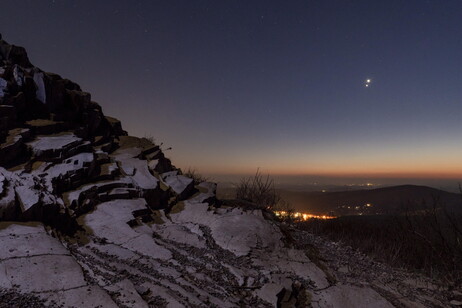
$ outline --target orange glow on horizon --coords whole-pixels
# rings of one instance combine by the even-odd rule
[[[269,157],[255,158],[243,161],[239,159],[234,161],[223,160],[211,163],[211,161],[202,161],[194,166],[200,172],[212,175],[253,176],[258,168],[262,174],[268,174],[272,176],[313,176],[347,178],[369,177],[374,178],[405,178],[428,179],[462,179],[462,164],[458,157],[441,157],[438,159],[431,157],[426,159],[420,157],[404,159],[392,158],[387,159],[373,158],[364,158],[357,156],[352,157],[330,157],[313,159],[294,157],[283,157],[273,158]]]
[[[347,170],[311,170],[307,167],[305,170],[301,168],[297,170],[285,170],[266,168],[260,168],[260,171],[264,174],[268,174],[272,176],[316,176],[327,177],[350,178],[370,177],[371,178],[401,178],[430,179],[462,179],[462,167],[458,168],[444,169],[438,169],[434,170],[430,169],[424,170],[404,170],[400,169],[386,170],[373,170],[362,170],[360,169],[356,171],[351,168]],[[205,170],[210,174],[215,174],[219,175],[226,174],[228,175],[251,176],[255,174],[256,168],[252,169],[242,168],[234,168],[230,169],[226,168],[221,168],[218,170]]]
[[[290,148],[276,148],[266,149],[263,154],[261,149],[244,149],[235,156],[222,155],[209,159],[199,158],[193,163],[198,171],[212,175],[253,176],[258,168],[262,174],[268,174],[272,176],[312,176],[346,178],[374,178],[443,179],[462,179],[462,164],[460,160],[462,149],[456,143],[448,145],[444,142],[435,142],[430,145],[417,143],[409,145],[405,144],[375,145],[366,145],[356,144],[341,145],[334,144],[316,148],[311,148],[303,146]],[[184,157],[183,161],[191,163],[190,157]]]

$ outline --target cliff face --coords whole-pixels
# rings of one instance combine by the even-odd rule
[[[164,155],[160,147],[146,139],[127,136],[118,120],[104,116],[101,107],[75,83],[54,74],[44,72],[31,64],[24,49],[0,40],[0,307],[39,307],[44,306],[79,307],[296,307],[393,307],[390,303],[369,287],[335,284],[330,270],[319,262],[313,263],[306,248],[294,243],[270,216],[262,211],[219,206],[215,197],[216,184],[207,182],[199,183],[180,173]]]
[[[164,156],[160,148],[147,140],[128,136],[123,130],[119,121],[104,115],[100,106],[91,100],[91,94],[82,91],[79,85],[58,75],[44,72],[31,64],[24,49],[0,40],[0,189],[0,220],[42,220],[47,223],[58,224],[67,216],[74,218],[91,209],[99,202],[106,201],[123,194],[145,198],[152,209],[167,208],[171,197],[176,196],[175,192],[169,188],[161,189],[159,183],[160,174],[176,170]],[[187,192],[183,192],[179,199],[186,197],[192,190],[189,180]],[[116,158],[120,156],[131,156],[122,163]],[[81,187],[86,184],[95,182],[103,183],[95,186]],[[128,180],[128,176],[133,176],[133,180]]]
[[[0,113],[1,120],[0,133],[0,140],[3,144],[12,134],[9,130],[20,127],[29,130],[21,134],[29,136],[57,133],[61,131],[70,131],[78,137],[84,139],[94,142],[97,137],[99,143],[111,142],[114,137],[126,135],[118,122],[105,117],[99,105],[91,100],[91,94],[82,91],[79,85],[58,75],[44,72],[30,63],[24,48],[11,45],[0,38],[0,102],[1,106]],[[17,146],[21,150],[14,155],[2,146],[0,154],[2,165],[12,165],[17,162],[19,153],[23,158],[26,148]]]

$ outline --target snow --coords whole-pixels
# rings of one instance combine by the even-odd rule
[[[37,87],[36,94],[37,99],[44,104],[46,103],[46,92],[44,80],[44,74],[41,72],[35,72],[33,76],[33,79]]]
[[[22,87],[24,82],[24,75],[22,71],[20,69],[18,65],[15,65],[13,70],[13,74],[16,84],[20,87]]]
[[[160,225],[154,225],[153,229],[155,233],[161,235],[163,238],[174,241],[178,243],[187,244],[194,246],[198,248],[206,248],[206,244],[204,239],[199,236],[203,236],[196,233],[196,232],[200,231],[197,225],[190,224],[193,230],[189,229],[187,225],[165,224]]]
[[[121,169],[128,175],[132,177],[134,185],[143,189],[153,189],[157,188],[159,180],[151,174],[146,160],[142,160],[134,156],[139,154],[140,149],[128,149],[126,150],[122,150],[113,155],[114,159],[120,162]]]
[[[158,164],[158,161],[160,160],[156,159],[154,160],[150,160],[148,163],[148,167],[151,169],[149,170],[154,170]]]
[[[0,195],[2,195],[4,190],[5,180],[6,180],[4,176],[0,173]],[[1,173],[1,169],[0,171]]]
[[[31,186],[18,186],[14,188],[19,201],[21,208],[22,212],[25,212],[34,207],[34,206],[39,204],[40,199],[40,195],[38,191],[33,189]]]
[[[0,222],[0,238],[10,235],[13,235],[17,237],[21,237],[23,235],[35,234],[37,233],[44,232],[44,228],[42,224],[34,222],[21,223],[17,222],[8,222],[2,221],[4,222]]]
[[[59,150],[65,147],[68,147],[74,144],[79,143],[83,140],[73,134],[63,134],[65,135],[53,136],[41,136],[37,137],[34,141],[28,143],[28,145],[32,147],[34,154],[39,155],[44,151],[53,150]]]
[[[304,251],[288,241],[277,222],[266,219],[261,210],[247,210],[236,207],[215,207],[211,201],[216,198],[216,183],[205,182],[194,185],[194,181],[175,170],[160,175],[152,170],[159,162],[140,159],[143,149],[122,147],[110,154],[98,155],[92,152],[83,140],[71,133],[58,135],[40,136],[28,144],[32,151],[44,155],[34,162],[29,173],[22,169],[12,172],[0,167],[0,218],[7,216],[18,200],[24,212],[40,203],[45,210],[50,204],[64,208],[64,201],[53,193],[53,183],[65,181],[63,196],[70,211],[62,211],[63,215],[70,213],[81,228],[76,242],[50,237],[40,223],[27,225],[0,223],[0,274],[0,288],[18,288],[23,292],[31,292],[43,298],[49,303],[55,301],[64,307],[112,307],[123,306],[144,307],[157,306],[176,307],[205,306],[228,307],[247,306],[256,307],[277,306],[277,293],[284,289],[296,296],[302,283],[307,291],[314,307],[391,307],[387,301],[371,288],[329,283],[326,275],[332,272],[313,263]],[[144,197],[150,193],[168,199],[171,210],[150,209]],[[139,144],[135,138],[131,144]]]
[[[283,288],[287,288],[289,291],[291,288],[291,284],[290,281],[287,285],[283,285],[279,283],[268,283],[266,284],[261,288],[255,292],[257,296],[269,303],[273,305],[273,307],[277,307],[277,295]]]
[[[320,292],[314,293],[312,302],[314,308],[326,308],[343,307],[348,308],[363,307],[386,308],[390,308],[395,307],[376,292],[369,288],[359,287],[347,285],[336,285]]]
[[[32,152],[31,160],[12,172],[0,167],[0,219],[45,219],[53,225],[45,227],[39,223],[0,222],[0,287],[33,294],[61,307],[148,307],[155,306],[178,307],[264,307],[277,304],[277,295],[283,288],[297,297],[301,283],[310,293],[313,307],[392,307],[387,301],[371,288],[342,284],[330,285],[326,277],[328,269],[323,270],[311,261],[304,250],[290,243],[277,222],[265,219],[261,210],[250,210],[214,205],[212,201],[216,198],[216,184],[207,182],[195,185],[194,180],[175,170],[159,175],[155,170],[164,157],[160,148],[142,138],[107,135],[83,139],[70,132],[41,136],[34,134],[67,127],[78,134],[87,135],[85,129],[79,129],[74,123],[54,122],[61,118],[61,114],[47,118],[28,121],[24,126],[31,127],[30,131],[18,129],[10,131],[4,150],[15,150],[27,140],[28,152]],[[47,74],[36,68],[26,69],[16,65],[8,68],[10,82],[20,87],[24,86],[24,75],[33,76],[36,100],[46,105],[48,91]],[[64,225],[74,219],[68,229],[73,229],[73,222],[79,225],[77,236],[51,237],[56,234],[52,226]],[[0,98],[8,93],[8,82],[0,77]],[[106,149],[102,142],[116,150],[110,154],[97,149]],[[9,107],[3,106],[4,114],[10,113]],[[168,203],[168,210],[156,209]],[[5,71],[0,67],[0,76]]]
[[[46,184],[50,192],[54,191],[52,185],[53,181],[70,173],[75,172],[78,170],[81,170],[86,166],[94,162],[94,157],[93,153],[81,153],[71,157],[67,159],[61,164],[53,164],[41,165],[44,167],[34,171],[33,174],[49,174],[45,178]]]
[[[258,245],[262,247],[266,247],[271,250],[277,250],[284,246],[281,241],[282,235],[278,228],[266,220],[260,215],[250,212],[246,212],[238,208],[231,209],[227,212],[223,214],[214,214],[213,211],[208,211],[208,204],[204,203],[196,203],[185,201],[184,210],[178,213],[171,214],[172,220],[177,223],[182,223],[191,222],[205,225],[211,229],[212,235],[217,244],[223,248],[229,250],[237,256],[243,256],[248,254],[250,250]]]
[[[170,251],[164,248],[160,245],[153,239],[152,234],[138,234],[134,237],[129,239],[124,243],[121,244],[122,247],[129,249],[145,256],[157,259],[167,260],[172,258],[172,255]]]
[[[198,203],[202,203],[206,200],[210,198],[214,198],[216,193],[217,184],[209,182],[203,182],[195,187],[199,190],[199,194],[197,194],[189,199],[188,200],[188,201]]]
[[[45,292],[78,287],[86,284],[80,268],[71,256],[45,255],[33,256],[25,258],[13,258],[0,261],[0,272],[8,274],[0,276],[0,287],[10,288],[14,285],[18,286],[24,292]],[[48,279],[43,279],[45,277]]]
[[[120,302],[127,307],[149,308],[148,304],[145,302],[137,292],[134,286],[131,281],[127,279],[124,279],[114,284],[104,288],[112,293],[116,293]]]
[[[37,255],[53,254],[70,255],[63,245],[45,233],[42,227],[38,228],[23,226],[23,230],[30,232],[34,231],[35,233],[18,234],[17,231],[12,228],[8,228],[8,234],[5,235],[6,232],[0,232],[0,240],[2,244],[2,248],[0,251],[0,260],[11,258],[19,258]]]
[[[50,291],[81,286],[86,284],[79,266],[70,255],[68,251],[55,239],[48,236],[45,232],[44,228],[36,225],[29,226],[15,225],[9,225],[6,223],[0,223],[0,237],[2,244],[2,252],[0,256],[0,273],[6,273],[6,275],[0,275],[0,287],[10,288],[14,285],[18,286],[22,292],[37,292]],[[36,231],[36,233],[28,233],[32,231]]]
[[[152,232],[149,234],[138,232],[127,224],[127,222],[134,219],[133,211],[146,209],[146,201],[143,199],[134,199],[130,200],[117,200],[106,202],[99,204],[93,212],[85,215],[81,218],[84,224],[91,232],[99,237],[104,237],[111,243],[116,244],[144,255],[161,259],[171,259],[171,253],[166,249],[157,244],[152,236]]]
[[[64,197],[69,205],[76,206],[78,205],[80,196],[86,192],[95,189],[99,191],[107,191],[117,187],[127,187],[132,184],[132,180],[128,177],[123,177],[116,180],[102,181],[84,185],[75,190],[64,193]]]
[[[170,174],[166,176],[164,175],[163,174],[163,179],[166,184],[170,187],[171,187],[174,192],[179,195],[185,191],[188,187],[190,185],[193,183],[193,179],[190,178],[182,175],[176,175]]]
[[[3,97],[5,95],[5,91],[7,88],[7,81],[5,79],[1,78],[0,79],[0,97]]]
[[[86,307],[117,308],[119,307],[106,292],[97,286],[93,286],[89,285],[63,291],[56,291],[49,293],[44,294],[42,297],[47,299],[50,305],[53,301],[59,305],[59,307],[71,308],[80,307]]]
[[[132,261],[141,259],[140,258],[140,256],[134,252],[128,249],[115,244],[110,244],[100,245],[92,243],[90,243],[86,246],[91,249],[96,249],[108,255],[113,256],[119,258],[123,260]]]

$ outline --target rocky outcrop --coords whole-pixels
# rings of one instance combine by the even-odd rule
[[[393,307],[387,300],[371,288],[349,284],[336,285],[330,270],[312,260],[309,251],[291,242],[278,223],[260,210],[218,205],[216,201],[216,184],[208,182],[198,183],[184,175],[164,156],[161,147],[144,138],[128,136],[119,121],[104,115],[100,106],[74,82],[43,71],[31,64],[24,49],[7,43],[0,38],[0,243],[0,298],[10,300],[9,307],[323,307]]]
[[[0,173],[3,187],[0,196],[0,219],[14,221],[38,220],[58,226],[61,220],[69,221],[94,208],[96,204],[118,198],[145,197],[151,209],[168,208],[170,197],[180,194],[168,185],[160,185],[162,174],[176,170],[162,152],[160,148],[147,140],[128,136],[122,128],[120,121],[104,115],[100,106],[91,100],[91,95],[81,90],[80,86],[58,75],[44,72],[30,63],[24,48],[11,45],[0,38],[0,115],[1,119],[0,134]],[[181,197],[186,197],[194,192],[193,187],[188,187],[188,191],[180,192]]]
[[[41,135],[51,136],[64,131],[72,134],[76,137],[91,143],[96,140],[100,143],[111,143],[115,138],[127,134],[116,119],[105,117],[100,106],[91,100],[91,94],[82,91],[79,85],[55,74],[47,73],[32,65],[29,61],[25,49],[9,44],[0,38],[0,116],[1,120],[0,131],[0,164],[9,168],[27,159],[52,159],[44,155],[37,157],[30,147],[25,147],[24,143]],[[20,128],[27,130],[28,136],[18,140],[15,128]]]

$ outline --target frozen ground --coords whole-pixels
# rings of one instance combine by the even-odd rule
[[[442,307],[461,304],[454,292],[452,298],[439,297],[429,291],[429,285],[420,284],[411,292],[412,277],[392,274],[378,275],[381,267],[339,246],[279,224],[270,212],[233,206],[225,206],[216,199],[216,184],[207,182],[199,183],[184,175],[164,155],[161,148],[147,139],[127,136],[119,121],[104,115],[100,106],[76,84],[55,74],[47,73],[31,65],[24,49],[0,40],[0,308],[72,307],[314,307],[362,308],[377,307]],[[320,250],[323,257],[313,254],[313,247]],[[390,283],[390,279],[402,279],[404,283]]]
[[[405,297],[397,284],[393,285],[379,279],[373,281],[361,275],[347,280],[342,266],[312,258],[311,244],[321,248],[327,244],[308,234],[281,226],[270,213],[255,209],[245,209],[238,206],[224,206],[215,200],[216,185],[208,182],[196,183],[172,167],[170,171],[162,172],[157,168],[161,160],[152,144],[132,137],[121,137],[117,144],[118,150],[106,153],[100,149],[79,147],[83,141],[70,134],[41,136],[28,144],[37,158],[30,171],[0,169],[1,202],[6,216],[14,210],[28,217],[48,211],[57,215],[50,225],[59,225],[59,220],[66,219],[76,225],[67,236],[62,228],[46,227],[41,223],[0,222],[0,239],[2,243],[0,254],[0,291],[12,298],[12,305],[26,299],[38,305],[69,307],[343,307],[419,307],[444,305],[440,299],[431,300],[424,296]],[[46,151],[53,160],[42,158]],[[331,249],[322,251],[327,255],[332,254]]]

